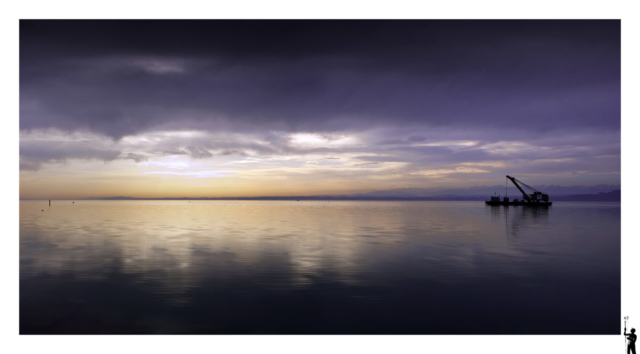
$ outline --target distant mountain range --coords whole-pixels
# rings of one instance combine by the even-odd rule
[[[510,186],[505,190],[505,185],[494,185],[492,186],[477,186],[465,188],[450,189],[442,188],[431,188],[427,189],[415,188],[407,188],[356,194],[350,196],[355,197],[421,197],[444,196],[488,196],[496,194],[504,195],[517,196],[522,196],[516,187]],[[582,186],[564,187],[551,185],[549,186],[539,185],[531,186],[551,196],[605,193],[621,189],[620,185],[602,185],[593,186]]]
[[[251,197],[234,197],[212,198],[207,197],[193,198],[186,197],[178,198],[137,198],[121,196],[115,197],[98,197],[84,198],[88,200],[428,200],[443,201],[447,200],[454,201],[475,201],[486,200],[491,196],[497,194],[501,196],[505,195],[505,187],[498,185],[492,186],[480,186],[454,189],[436,188],[427,189],[415,188],[407,188],[348,195],[285,196]],[[532,186],[544,193],[549,194],[552,201],[620,201],[620,185],[605,185],[564,187],[550,185],[552,186]],[[508,187],[506,195],[515,198],[522,198],[521,193],[514,187]]]
[[[554,201],[591,201],[614,202],[621,202],[621,190],[616,190],[607,193],[589,194],[572,195],[560,196],[553,198]]]

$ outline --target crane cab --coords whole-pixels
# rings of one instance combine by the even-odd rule
[[[529,196],[530,200],[535,202],[540,201],[548,202],[549,201],[549,197],[548,194],[544,194],[541,192],[535,192],[532,194],[527,195]]]

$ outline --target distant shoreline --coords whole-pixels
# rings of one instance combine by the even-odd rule
[[[93,197],[81,199],[54,199],[57,200],[150,200],[216,201],[311,201],[483,201],[488,200],[491,196],[483,196],[475,195],[473,196],[444,196],[422,197],[360,197],[338,196],[308,196],[290,197],[284,196],[262,197],[233,197],[211,198],[207,197],[193,198],[184,197],[176,198],[137,198],[121,196],[115,197]],[[571,195],[551,196],[551,201],[604,202],[621,202],[621,192],[618,190],[612,192],[593,194],[581,194]],[[46,199],[19,199],[22,200],[48,200]],[[514,198],[521,199],[521,195]]]

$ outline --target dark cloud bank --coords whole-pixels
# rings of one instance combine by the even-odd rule
[[[21,130],[55,127],[64,131],[85,130],[116,138],[156,129],[193,129],[248,131],[270,130],[328,132],[368,129],[377,126],[399,126],[509,132],[532,138],[542,134],[563,134],[585,129],[615,131],[620,129],[620,21],[205,21],[49,21],[21,20],[20,56]]]
[[[118,21],[58,21],[24,20],[20,22],[20,128],[24,135],[52,129],[58,133],[92,136],[91,142],[21,140],[21,169],[36,171],[45,163],[63,162],[69,159],[110,161],[125,158],[137,163],[157,155],[186,155],[196,160],[225,156],[326,154],[329,159],[346,152],[361,154],[362,164],[379,164],[397,161],[409,162],[403,173],[455,169],[455,164],[483,163],[472,167],[496,177],[511,174],[565,175],[601,174],[597,183],[619,183],[620,157],[620,20],[460,21]],[[309,148],[290,145],[290,133],[312,133],[331,138],[356,134],[363,139],[363,146]],[[124,144],[124,136],[195,129],[205,134],[191,137],[165,135],[152,146],[142,147]],[[557,183],[554,178],[539,183]],[[455,145],[466,141],[472,145]]]

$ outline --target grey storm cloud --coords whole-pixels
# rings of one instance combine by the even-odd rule
[[[495,134],[514,132],[531,139],[585,130],[620,131],[620,21],[209,21],[56,21],[22,20],[20,26],[20,126],[23,131],[52,128],[68,131],[88,131],[116,139],[153,130],[202,129],[212,131],[262,132],[271,131],[332,133],[386,127],[451,128],[464,131],[480,131]],[[403,142],[421,142],[421,133],[399,138]],[[193,158],[209,158],[207,150],[189,151]]]
[[[148,156],[144,155],[145,154],[132,153],[128,153],[122,158],[127,159],[129,159],[135,161],[136,163],[148,161]]]
[[[240,156],[245,156],[247,155],[246,152],[245,152],[241,150],[237,150],[225,149],[220,154],[220,155],[225,156],[233,155]]]
[[[214,155],[212,153],[205,149],[200,147],[188,146],[186,148],[190,153],[191,157],[195,159],[201,159],[210,158]]]
[[[86,143],[61,143],[31,142],[25,143],[21,142],[20,149],[20,170],[38,171],[43,163],[55,163],[64,162],[70,159],[87,160],[101,160],[105,162],[113,161],[120,156],[121,152],[117,150],[105,149],[104,150],[92,148]]]
[[[160,154],[167,155],[186,155],[189,153],[183,150],[165,150],[160,152],[162,153]]]

